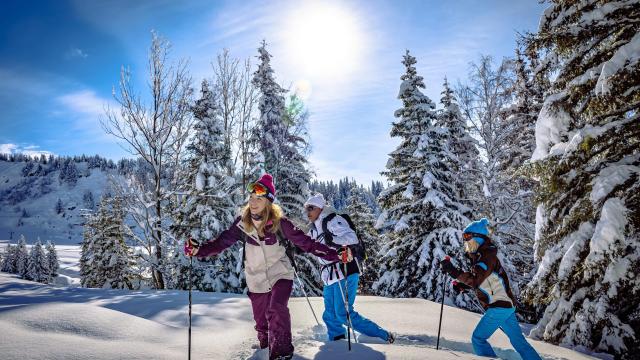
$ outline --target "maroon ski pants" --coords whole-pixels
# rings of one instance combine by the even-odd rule
[[[276,282],[269,293],[249,293],[248,295],[251,301],[255,323],[255,327],[261,348],[269,347],[270,359],[274,359],[279,356],[293,354],[294,348],[292,344],[291,331],[291,321],[288,306],[288,301],[292,292],[293,280],[280,279]]]

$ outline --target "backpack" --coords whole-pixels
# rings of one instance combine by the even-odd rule
[[[334,212],[328,215],[323,219],[322,223],[322,227],[324,239],[326,244],[331,247],[336,248],[340,248],[341,246],[334,243],[333,240],[334,235],[328,229],[328,223],[338,215],[346,220],[350,228],[355,232],[358,239],[358,244],[349,245],[353,253],[354,257],[358,258],[359,261],[364,261],[367,259],[366,248],[365,244],[360,240],[361,237],[352,220],[348,214],[338,214]]]

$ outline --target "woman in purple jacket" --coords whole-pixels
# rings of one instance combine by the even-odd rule
[[[288,240],[303,251],[320,257],[331,262],[340,260],[335,250],[313,240],[283,216],[281,208],[273,202],[275,198],[275,189],[271,175],[265,173],[259,180],[249,185],[250,198],[242,213],[227,230],[223,231],[218,238],[198,246],[190,241],[185,250],[186,255],[191,256],[205,257],[218,254],[238,241],[245,239],[244,262],[245,275],[253,311],[260,348],[269,348],[269,359],[291,359],[294,351],[291,336],[291,323],[288,302],[292,290],[294,275],[294,269],[278,237],[282,237],[284,241]]]

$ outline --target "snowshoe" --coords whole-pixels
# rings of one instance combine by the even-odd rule
[[[395,335],[391,332],[388,332],[387,342],[390,344],[393,344],[394,343],[396,339]]]
[[[275,358],[274,360],[291,360],[293,358],[293,354],[288,354],[290,355],[282,355]]]

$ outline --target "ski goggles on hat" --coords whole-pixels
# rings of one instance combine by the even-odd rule
[[[250,193],[254,193],[258,196],[266,196],[269,192],[268,188],[260,183],[259,182],[255,182],[247,185],[247,191]]]
[[[465,232],[464,234],[463,232],[463,240],[465,241],[469,241],[476,237],[480,238],[484,240],[487,240],[488,238],[486,235],[478,233],[469,232]]]
[[[254,182],[247,185],[247,191],[254,194],[259,197],[265,197],[271,201],[275,200],[274,199],[274,195],[270,193],[269,189],[265,186],[262,184],[258,182]]]

